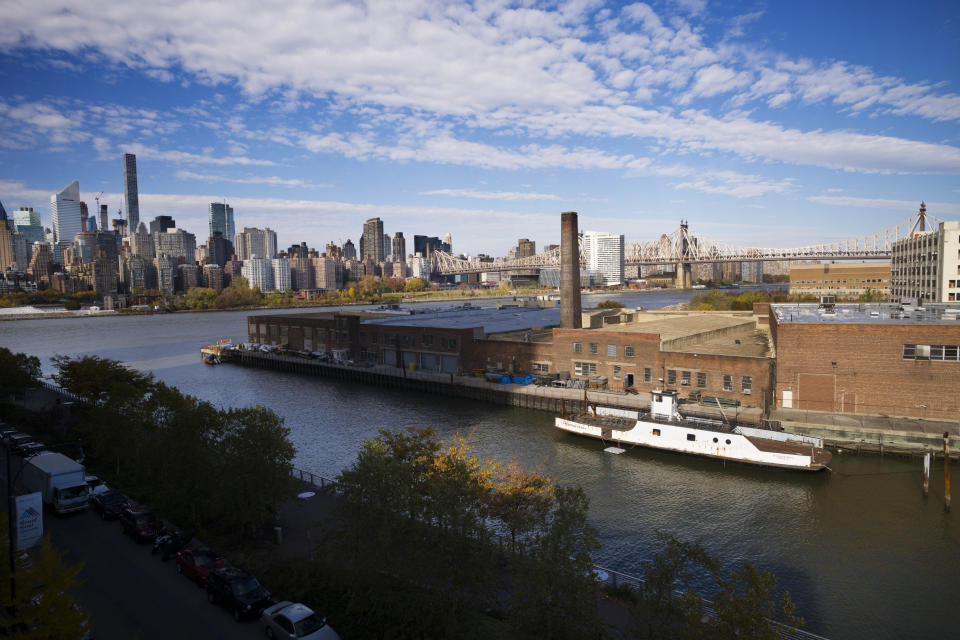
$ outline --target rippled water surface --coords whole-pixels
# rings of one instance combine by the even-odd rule
[[[777,574],[792,594],[811,631],[835,638],[897,638],[950,637],[957,627],[956,603],[960,601],[960,538],[956,514],[944,514],[942,465],[936,465],[928,501],[920,497],[920,460],[839,455],[833,458],[834,473],[813,475],[757,469],[638,449],[619,455],[605,454],[598,442],[554,431],[549,413],[231,366],[209,367],[200,362],[198,348],[221,337],[245,340],[246,311],[146,316],[0,321],[0,345],[39,356],[50,372],[49,357],[55,354],[93,354],[121,360],[185,391],[222,406],[264,404],[284,416],[298,451],[296,466],[331,477],[353,460],[361,443],[381,429],[426,424],[446,435],[469,433],[478,454],[543,470],[559,482],[583,485],[591,500],[591,519],[600,532],[603,545],[597,563],[630,573],[640,573],[640,563],[654,552],[656,530],[668,531],[686,539],[699,539],[730,564],[747,559]],[[655,308],[684,301],[690,293],[659,292],[623,295],[625,305]],[[594,296],[583,301],[587,306],[608,296]]]

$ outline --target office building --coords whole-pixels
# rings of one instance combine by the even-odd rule
[[[624,236],[615,234],[593,231],[586,231],[583,235],[583,248],[587,271],[597,271],[601,274],[603,286],[618,286],[623,284],[624,262]]]
[[[62,190],[50,197],[54,239],[54,243],[72,243],[74,238],[81,230],[81,207],[79,187],[78,181],[73,181]]]
[[[154,258],[156,254],[154,239],[152,235],[147,232],[146,225],[141,222],[138,227],[135,233],[131,234],[129,243],[130,247],[130,254],[140,256],[148,260]]]
[[[13,238],[14,234],[10,229],[4,220],[0,227],[0,271],[4,271],[10,268],[16,268],[16,259],[14,251],[14,247]]]
[[[353,242],[349,239],[344,243],[342,251],[344,260],[355,260],[357,257],[357,253],[356,248]]]
[[[375,263],[381,263],[385,258],[383,238],[383,224],[380,218],[370,218],[364,223],[363,234],[361,238],[361,249],[364,259],[369,257]]]
[[[939,222],[935,229],[928,231],[917,231],[907,238],[893,243],[891,257],[891,281],[890,286],[892,299],[915,298],[921,302],[951,302],[960,301],[960,221]],[[921,212],[925,214],[925,205],[921,205]]]
[[[222,267],[230,260],[234,252],[233,245],[227,238],[232,236],[228,236],[222,235],[220,231],[215,231],[208,239],[206,245],[206,257],[205,262],[211,264],[216,264]]]
[[[213,237],[215,233],[219,232],[225,239],[232,240],[236,234],[234,224],[234,213],[232,207],[224,203],[210,203],[209,208],[209,237]]]
[[[129,153],[122,153],[124,186],[124,195],[127,211],[127,232],[129,233],[137,229],[140,221],[139,212],[137,175],[136,155]]]
[[[109,231],[108,208],[107,204],[101,204],[99,212],[99,229],[105,232]]]

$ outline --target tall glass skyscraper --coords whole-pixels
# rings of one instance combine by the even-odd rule
[[[54,243],[72,243],[76,234],[81,231],[81,208],[79,186],[78,181],[74,181],[59,192],[50,197],[54,239]]]
[[[127,211],[127,217],[128,223],[126,228],[128,234],[136,231],[139,226],[139,211],[137,178],[136,155],[129,153],[122,154],[123,163],[124,185],[124,194]]]
[[[224,203],[210,203],[209,208],[209,237],[213,237],[215,232],[220,232],[224,238],[233,242],[235,235],[235,228],[232,207]]]

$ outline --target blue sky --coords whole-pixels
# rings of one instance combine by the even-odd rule
[[[283,247],[304,240],[313,246],[359,237],[364,219],[380,215],[389,233],[452,235],[456,252],[503,254],[523,236],[541,245],[559,240],[559,211],[577,210],[585,229],[624,233],[628,242],[654,239],[687,218],[693,230],[711,239],[753,246],[798,246],[871,234],[906,220],[925,199],[930,213],[949,221],[960,217],[960,3],[721,2],[681,0],[644,3],[562,2],[336,2],[289,0],[280,5],[250,0],[126,3],[106,9],[100,3],[33,0],[5,0],[0,9],[0,199],[7,209],[34,205],[49,223],[49,196],[76,178],[89,205],[100,190],[113,215],[121,203],[123,150],[138,154],[141,219],[173,214],[179,225],[205,239],[207,202],[224,199],[234,206],[237,226],[271,226]]]

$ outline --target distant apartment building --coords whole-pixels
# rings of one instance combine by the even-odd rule
[[[832,295],[839,297],[858,297],[870,291],[879,294],[882,300],[887,300],[890,294],[891,274],[891,264],[887,262],[860,262],[856,263],[801,264],[792,265],[790,270],[789,293],[796,295],[806,294],[815,296]]]
[[[313,268],[314,288],[327,292],[339,290],[343,287],[344,271],[344,263],[335,259],[322,257],[317,257],[309,259]]]
[[[593,231],[586,231],[583,235],[583,244],[584,256],[587,270],[600,272],[604,286],[617,286],[623,284],[624,276],[624,236],[615,234]]]
[[[344,244],[342,250],[344,260],[353,260],[357,258],[357,253],[356,248],[353,242],[349,238]]]
[[[135,232],[131,234],[129,243],[130,249],[130,253],[148,259],[152,259],[156,254],[156,248],[153,236],[148,232],[145,224],[141,222]]]
[[[4,271],[12,267],[16,267],[16,259],[13,238],[14,234],[4,221],[0,226],[0,271]]]
[[[157,277],[157,289],[164,294],[171,295],[175,292],[177,262],[176,258],[163,254],[159,254],[154,260]]]
[[[271,260],[271,266],[273,273],[273,289],[282,292],[292,288],[291,277],[291,269],[289,260],[285,257],[278,257]]]
[[[261,258],[269,260],[277,256],[277,240],[276,233],[268,228],[261,229],[255,228],[245,228],[235,236],[234,251],[238,258],[245,261],[254,257]]]
[[[203,265],[202,276],[203,286],[218,291],[222,290],[224,287],[224,277],[223,268],[219,265],[214,263]]]
[[[149,231],[151,235],[154,235],[165,232],[170,229],[176,227],[175,220],[170,216],[162,215],[154,218],[149,225]]]
[[[217,264],[222,267],[230,260],[234,252],[233,243],[227,239],[235,236],[233,235],[225,235],[218,231],[214,231],[208,239],[206,245],[206,252],[205,263]]]
[[[195,258],[196,248],[196,240],[195,235],[181,229],[173,228],[161,233],[154,234],[155,252],[156,256],[165,255],[173,256],[177,258],[179,262],[193,262]]]
[[[50,197],[54,243],[72,243],[74,238],[81,230],[81,213],[79,185],[78,181],[73,181],[62,190]]]
[[[891,262],[891,295],[894,300],[906,297],[915,298],[922,302],[949,302],[960,301],[960,221],[940,222],[934,230],[914,233],[911,237],[895,242],[892,247]]]
[[[291,287],[295,290],[312,290],[316,288],[315,283],[314,271],[312,262],[313,258],[297,254],[290,257],[291,281]]]
[[[364,224],[361,239],[361,258],[371,258],[374,263],[381,263],[385,258],[383,238],[383,221],[378,217],[367,220]]]
[[[405,239],[402,232],[396,232],[392,242],[392,254],[394,263],[405,263],[407,258]]]
[[[257,288],[262,292],[272,291],[274,289],[273,276],[273,268],[270,260],[259,257],[253,257],[243,261],[241,275],[247,279],[250,288]]]
[[[200,286],[200,270],[195,264],[189,263],[177,265],[177,289],[183,291]]]

